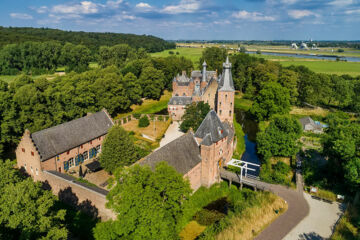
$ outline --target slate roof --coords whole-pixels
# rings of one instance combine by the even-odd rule
[[[187,105],[192,103],[192,97],[182,96],[176,96],[172,97],[169,101],[168,105]]]
[[[195,134],[195,137],[203,139],[204,140],[200,143],[203,145],[209,146],[210,145],[217,142],[225,137],[229,135],[229,132],[221,122],[218,116],[214,110],[211,110],[207,115],[197,130]]]
[[[223,122],[223,124],[225,128],[228,133],[228,142],[229,144],[232,140],[234,136],[234,130],[227,122]]]
[[[202,74],[200,70],[194,70],[193,72],[192,70],[191,77],[193,78],[197,77],[201,78],[202,76]]]
[[[314,129],[318,129],[321,130],[322,128],[323,127],[319,124],[316,124],[312,118],[310,117],[306,117],[299,119],[299,120],[304,130],[306,125],[310,125],[313,126]]]
[[[94,161],[85,165],[90,171],[94,172],[102,169],[101,165],[99,161]]]
[[[67,151],[81,145],[82,144],[101,136],[105,135],[108,131],[114,124],[112,120],[105,110],[80,118],[71,121],[46,129],[36,132],[32,133],[31,137],[39,153],[40,153],[41,161],[44,161],[57,155]]]
[[[219,91],[235,91],[232,77],[231,68],[231,62],[230,64],[229,59],[228,56],[225,63],[223,63],[223,73],[220,80]]]
[[[149,155],[143,160],[138,163],[141,165],[149,165],[153,169],[155,169],[156,164],[160,162],[165,161],[171,166],[175,168],[179,173],[184,174],[188,173],[192,169],[201,162],[200,150],[192,132],[188,132],[188,133],[178,138],[155,151]]]

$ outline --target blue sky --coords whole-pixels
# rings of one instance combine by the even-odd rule
[[[307,39],[311,38],[315,40],[360,40],[360,0],[172,0],[168,1],[162,0],[80,0],[0,0],[0,26],[23,26],[56,28],[65,30],[107,32],[117,32],[154,35],[167,39],[199,39],[209,40],[213,39],[238,40],[284,40]]]

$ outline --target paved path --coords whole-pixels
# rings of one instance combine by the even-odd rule
[[[281,240],[297,225],[309,214],[309,206],[303,195],[303,180],[301,174],[297,172],[296,176],[297,188],[296,190],[279,185],[271,184],[251,179],[245,179],[258,188],[261,189],[270,191],[284,199],[288,205],[288,209],[285,213],[280,216],[262,232],[254,240]],[[236,174],[228,171],[222,170],[221,175],[223,178],[230,179],[235,182],[238,182],[239,180]]]
[[[163,138],[161,139],[160,143],[160,147],[161,147],[176,139],[184,134],[184,133],[179,130],[179,126],[180,126],[179,122],[175,121],[173,121],[173,122],[168,128]]]
[[[281,240],[297,225],[309,214],[309,206],[303,195],[303,182],[301,174],[297,173],[297,189],[295,190],[283,186],[277,185],[269,184],[269,190],[282,198],[287,202],[288,206],[288,210],[278,218],[268,227],[255,238],[255,240]]]
[[[332,203],[328,203],[320,200],[314,199],[309,194],[305,194],[305,198],[309,204],[310,208],[310,212],[308,216],[302,221],[288,234],[286,236],[283,240],[301,240],[310,239],[317,240],[326,239],[330,238],[333,231],[333,228],[343,212],[345,207],[344,205],[336,202]]]

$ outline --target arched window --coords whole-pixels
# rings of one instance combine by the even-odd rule
[[[225,95],[225,101],[227,101],[227,95]]]
[[[232,112],[230,109],[229,114],[230,117],[232,113]]]
[[[220,116],[222,114],[222,110],[220,110]]]

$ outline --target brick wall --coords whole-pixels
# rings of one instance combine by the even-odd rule
[[[172,96],[192,96],[192,94],[194,90],[194,84],[190,84],[186,86],[180,86],[175,83],[174,86]]]
[[[222,122],[227,121],[230,123],[234,122],[233,121],[234,113],[234,92],[220,92],[219,90],[218,95],[218,102],[217,113],[219,117]]]
[[[168,105],[168,111],[171,118],[175,121],[180,121],[185,112],[185,110],[186,106],[184,105]]]
[[[58,196],[60,200],[66,200],[70,201],[78,206],[83,206],[91,211],[95,211],[100,218],[105,221],[111,219],[116,219],[115,213],[111,210],[106,208],[105,205],[107,201],[106,199],[106,195],[96,192],[83,186],[76,183],[77,182],[72,182],[46,171],[40,173],[42,181],[49,184],[53,193]]]
[[[195,191],[201,186],[201,162],[197,165],[187,173],[186,173],[183,177],[188,179],[190,183],[192,189]]]
[[[201,99],[204,103],[208,103],[209,104],[211,109],[216,110],[215,107],[216,107],[215,105],[216,95],[218,87],[218,84],[216,80],[214,80],[210,82],[205,91],[203,95],[202,94],[202,99]]]

